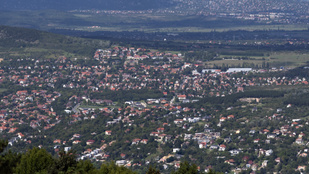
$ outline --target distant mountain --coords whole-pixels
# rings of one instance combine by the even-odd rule
[[[154,9],[171,7],[174,4],[172,0],[1,0],[0,10],[38,10],[51,9],[62,10],[87,9],[110,10],[141,10]]]

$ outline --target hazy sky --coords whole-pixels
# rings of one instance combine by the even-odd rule
[[[168,0],[0,0],[0,10],[31,10],[54,9],[63,10],[82,9],[148,9],[169,6]]]

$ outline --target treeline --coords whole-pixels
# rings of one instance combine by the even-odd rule
[[[193,61],[197,60],[204,61],[208,61],[213,60],[216,55],[216,53],[212,51],[213,52],[205,51],[192,51],[194,52],[189,52],[185,54],[185,60],[188,61]]]
[[[237,51],[239,52],[233,51],[224,51],[220,52],[220,54],[225,55],[241,56],[264,56],[264,53],[260,51],[256,50],[256,51],[249,50],[251,51],[242,51],[244,52]]]
[[[123,166],[116,165],[113,161],[108,163],[103,163],[99,169],[95,168],[93,164],[89,160],[85,160],[77,161],[75,153],[71,151],[66,152],[62,150],[58,153],[58,157],[54,157],[44,149],[37,148],[29,149],[25,154],[20,154],[14,153],[10,151],[3,153],[9,143],[4,140],[0,140],[0,159],[0,173],[4,173],[9,174],[9,173],[26,174],[60,174],[58,173],[67,174],[67,173],[74,174],[134,174],[138,174],[137,173]],[[174,174],[195,174],[204,173],[198,171],[198,167],[194,164],[190,165],[187,161],[180,164],[180,168],[176,171],[172,172]],[[150,166],[146,174],[160,174],[159,170]],[[211,171],[207,174],[219,174],[218,172]]]
[[[309,99],[309,93],[301,93],[303,94],[295,95],[294,95],[288,98],[284,101],[284,104],[292,104],[298,106],[309,106],[309,102],[308,97]]]
[[[238,99],[243,98],[263,98],[267,97],[274,98],[283,97],[285,93],[281,91],[267,90],[256,90],[254,91],[249,91],[237,93],[225,96],[226,97],[206,97],[200,100],[196,103],[184,104],[186,106],[190,107],[194,107],[201,106],[205,104],[231,104],[237,102]]]
[[[95,92],[91,93],[91,99],[108,99],[114,101],[136,101],[145,100],[151,98],[160,98],[164,97],[163,93],[159,90],[145,89],[141,89],[137,90],[123,90],[115,91],[107,90],[100,92]]]
[[[299,77],[300,78],[308,78],[309,76],[309,66],[308,61],[306,66],[303,66],[299,67],[286,71],[281,73],[276,76],[280,77],[280,76],[282,77],[283,76],[291,78]]]

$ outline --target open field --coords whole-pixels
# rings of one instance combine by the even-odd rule
[[[280,53],[275,53],[270,56],[270,58],[269,62],[272,63],[288,63],[286,64],[292,63],[292,66],[295,67],[303,65],[308,61],[309,61],[309,53],[304,53],[286,52],[282,52]]]
[[[207,66],[209,67],[213,67],[215,65],[220,66],[224,65],[228,65],[230,67],[238,67],[243,65],[244,64],[248,64],[246,65],[252,64],[257,65],[260,67],[264,63],[269,63],[271,67],[272,66],[277,67],[283,66],[286,67],[293,68],[304,65],[309,61],[309,53],[291,52],[278,52],[274,53],[271,53],[270,56],[246,56],[242,55],[236,56],[238,55],[222,55],[218,56],[223,60],[216,60],[207,62]],[[242,58],[246,57],[246,59],[245,60]]]

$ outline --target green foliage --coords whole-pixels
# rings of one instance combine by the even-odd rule
[[[84,161],[76,161],[76,157],[74,152],[70,151],[66,153],[64,150],[59,152],[59,158],[54,158],[44,149],[34,148],[29,150],[24,154],[20,155],[9,152],[4,155],[0,156],[0,173],[8,173],[27,174],[31,174],[35,173],[40,174],[56,174],[60,173],[64,174],[67,173],[90,174],[135,174],[137,173],[123,166],[119,166],[113,161],[107,163],[103,163],[100,167],[100,169],[96,169],[92,163],[88,160]],[[172,174],[195,174],[202,173],[197,170],[197,166],[194,164],[189,164],[188,162],[184,162],[180,164],[180,168]],[[160,174],[159,170],[151,166],[147,170],[146,174]],[[7,145],[6,141],[2,140],[1,139],[0,144],[3,147]],[[210,171],[209,174],[219,174],[213,171]]]
[[[149,170],[145,173],[148,174],[160,174],[160,171],[155,168],[151,166],[147,169]]]
[[[16,166],[20,159],[21,155],[15,154],[17,153],[12,153],[10,150],[9,152],[5,154],[0,156],[0,173],[13,173]],[[8,145],[8,141],[6,140],[0,140],[0,153],[2,153],[7,146]]]
[[[33,148],[24,154],[20,155],[14,154],[10,152],[0,158],[0,173],[14,173],[14,171],[19,174],[46,173],[58,174],[59,173],[81,173],[79,174],[88,173],[96,173],[98,172],[90,161],[76,161],[76,157],[74,153],[70,151],[66,153],[63,150],[59,152],[59,158],[53,158],[45,149]]]
[[[243,98],[262,98],[269,97],[274,98],[283,97],[285,93],[281,91],[267,90],[257,90],[253,91],[248,91],[225,96],[226,97],[207,97],[202,99],[198,102],[194,104],[185,104],[185,106],[192,107],[198,105],[202,105],[206,103],[217,104],[229,104],[237,102],[238,99]]]
[[[210,171],[206,173],[209,174],[222,174],[224,173],[218,172],[213,171],[215,170],[210,169]]]
[[[107,90],[100,93],[96,92],[91,94],[91,98],[102,99],[109,99],[115,101],[121,100],[122,101],[127,101],[131,100],[136,101],[143,100],[151,98],[158,98],[163,97],[163,93],[161,91],[157,90],[143,89],[139,89],[141,90],[126,90],[128,91],[123,90],[115,91]]]
[[[23,53],[19,56],[43,57],[54,55],[55,59],[58,56],[63,56],[65,52],[73,56],[85,56],[92,57],[95,50],[99,47],[105,47],[109,45],[109,42],[105,41],[98,41],[86,39],[63,36],[51,33],[44,32],[31,29],[27,29],[14,27],[0,26],[0,33],[3,37],[1,39],[0,47],[7,48],[19,48],[16,53]]]
[[[180,164],[180,168],[175,172],[172,173],[175,174],[197,174],[199,173],[196,165],[194,164],[190,165],[192,164],[188,164],[190,163],[186,161],[181,163]]]
[[[85,160],[85,161],[82,160],[78,162],[76,168],[76,172],[82,174],[86,173],[89,174],[93,173],[97,173],[97,171],[93,165],[89,160]]]
[[[285,72],[281,72],[281,73],[277,75],[279,76],[283,76],[293,78],[297,77],[304,78],[302,77],[308,78],[309,76],[308,65],[308,61],[306,66],[299,67],[289,70]]]
[[[2,153],[7,146],[8,145],[8,141],[6,140],[0,140],[0,153]]]
[[[193,61],[197,60],[206,61],[213,60],[213,59],[216,55],[216,53],[215,52],[199,51],[195,51],[193,52],[189,52],[185,54],[185,60],[188,61]]]
[[[53,170],[52,168],[53,173],[65,172],[72,169],[76,168],[78,163],[77,163],[75,155],[72,151],[67,152],[67,153],[63,150],[62,149],[59,153],[59,158],[54,161]],[[82,166],[84,165],[79,164]]]
[[[10,151],[4,155],[0,156],[0,173],[13,173],[14,171],[14,169],[19,161],[20,161],[21,155],[14,153],[13,153]]]
[[[33,148],[26,153],[22,155],[20,163],[17,165],[16,169],[16,173],[21,174],[32,174],[38,172],[48,171],[53,165],[54,161],[52,157],[45,149]]]
[[[309,106],[309,102],[308,97],[309,97],[309,93],[302,93],[298,95],[293,95],[288,98],[284,101],[284,104],[292,104],[298,106]]]
[[[113,161],[109,163],[106,163],[102,164],[100,170],[99,168],[99,173],[102,174],[134,174],[136,173],[128,169],[123,166],[117,166]]]

